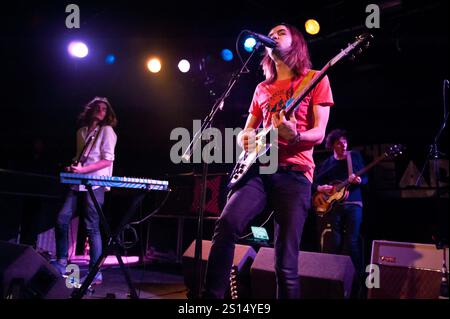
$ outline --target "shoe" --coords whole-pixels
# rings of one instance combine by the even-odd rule
[[[49,263],[62,275],[66,274],[66,266],[62,264],[55,260],[54,260]]]
[[[98,285],[102,283],[103,279],[102,273],[99,270],[95,276],[91,283],[91,285]],[[81,278],[80,283],[81,284],[83,284],[86,279],[88,275],[87,273],[86,275]]]

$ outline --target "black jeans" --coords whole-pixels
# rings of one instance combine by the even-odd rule
[[[354,204],[339,204],[329,213],[321,217],[317,217],[317,224],[318,234],[320,237],[321,252],[335,254],[341,254],[350,256],[355,267],[356,272],[359,277],[364,276],[363,261],[363,257],[361,253],[360,240],[360,228],[362,220],[362,207]]]
[[[271,175],[259,175],[251,178],[236,189],[230,197],[220,217],[216,223],[207,268],[204,297],[219,299],[223,298],[229,285],[229,280],[234,254],[235,244],[243,233],[251,220],[256,216],[261,213],[268,203],[274,209],[275,233],[275,269],[277,281],[277,298],[299,298],[298,263],[299,247],[304,224],[310,204],[311,190],[311,183],[301,172],[287,171],[280,171]]]

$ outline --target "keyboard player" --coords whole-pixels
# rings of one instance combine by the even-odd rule
[[[103,176],[112,176],[117,136],[113,129],[117,123],[116,115],[107,98],[96,97],[86,105],[79,117],[80,127],[77,132],[77,156],[73,164],[65,169],[67,172]],[[55,231],[56,241],[56,259],[50,263],[63,275],[66,271],[68,260],[68,229],[70,221],[77,208],[77,198],[82,196],[82,202],[85,207],[84,219],[90,248],[89,252],[90,256],[89,269],[93,267],[102,253],[102,241],[100,231],[100,218],[86,189],[83,185],[69,185],[67,191],[64,202],[57,216]],[[104,202],[104,195],[110,188],[106,186],[94,186],[93,189],[96,199],[101,206]],[[91,284],[98,284],[102,282],[102,273],[98,272]]]

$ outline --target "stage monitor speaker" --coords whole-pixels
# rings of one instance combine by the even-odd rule
[[[40,255],[30,246],[14,244],[7,242],[0,242],[0,299],[66,299],[70,297],[71,290],[67,288],[63,277],[49,264],[45,258]]]
[[[299,271],[300,297],[303,299],[342,299],[350,297],[355,271],[353,264],[349,256],[318,253],[300,251],[298,259]],[[251,284],[252,298],[263,299],[276,299],[276,281],[274,263],[274,248],[261,247],[251,267]]]
[[[236,297],[243,298],[249,297],[250,289],[249,285],[250,275],[250,267],[256,256],[255,250],[251,246],[236,244],[233,262],[234,267],[237,272],[235,280],[236,288]],[[196,241],[194,240],[183,255],[183,271],[185,283],[189,291],[192,291],[195,281],[195,245]],[[204,279],[207,262],[211,248],[212,242],[204,239],[202,242],[201,275]],[[231,297],[229,292],[227,297]],[[230,278],[230,286],[232,282]]]
[[[373,299],[437,299],[440,295],[440,288],[442,276],[442,268],[444,257],[444,253],[443,249],[437,249],[435,245],[415,243],[375,240],[372,244],[371,264],[377,265],[379,270],[379,288],[374,287],[368,289],[368,298]],[[446,263],[448,266],[448,248],[446,248]]]

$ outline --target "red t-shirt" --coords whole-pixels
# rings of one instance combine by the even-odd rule
[[[286,104],[303,80],[303,76],[295,80],[290,79],[282,80],[278,80],[270,84],[262,82],[256,87],[249,112],[263,122],[264,127],[271,126],[272,113],[279,112],[285,108]],[[297,131],[301,132],[306,131],[312,128],[314,124],[313,113],[313,105],[332,106],[334,103],[328,77],[326,75],[307,96],[303,100],[295,112],[295,116],[297,120]],[[288,145],[286,141],[280,137],[278,143],[279,146],[278,155],[279,164],[298,164],[306,167],[305,175],[312,183],[313,177],[313,173],[315,166],[313,158],[313,150],[314,146],[310,143],[301,142],[295,145]]]

